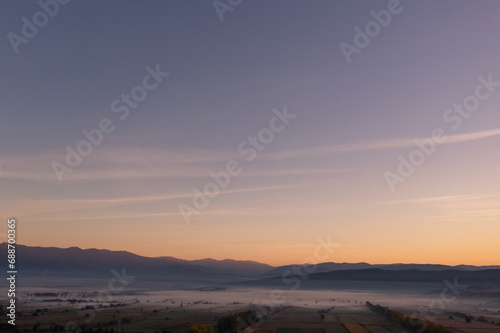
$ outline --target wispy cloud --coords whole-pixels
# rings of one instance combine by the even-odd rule
[[[433,220],[443,222],[461,221],[466,222],[486,222],[500,219],[500,210],[498,207],[498,202],[500,198],[500,194],[465,194],[461,195],[436,196],[406,199],[381,202],[378,204],[384,204],[397,205],[401,204],[408,205],[415,205],[418,207],[424,207],[430,208],[437,214],[424,215],[420,217],[427,220]]]
[[[176,193],[163,195],[132,197],[96,198],[86,199],[70,198],[27,199],[20,201],[16,200],[3,202],[0,207],[8,205],[9,209],[16,211],[24,212],[18,216],[37,218],[48,215],[53,219],[55,214],[66,213],[70,215],[81,212],[96,211],[100,209],[112,207],[123,206],[130,208],[135,204],[140,203],[151,203],[160,205],[166,201],[193,197],[193,192]],[[270,185],[272,186],[251,187],[223,190],[221,190],[221,195],[230,194],[257,192],[276,191],[302,187],[310,185],[315,182],[303,182],[301,183]],[[165,212],[166,215],[177,215],[178,213],[176,208],[176,214]],[[164,214],[163,212],[157,214]]]
[[[318,147],[299,148],[271,154],[266,154],[266,158],[272,158],[279,159],[305,157],[326,156],[338,153],[373,150],[415,147],[415,141],[418,140],[428,139],[428,137],[413,137],[411,138],[396,138],[380,140],[375,140],[358,142],[336,145],[330,145]],[[500,129],[492,129],[483,131],[461,134],[451,135],[447,137],[445,144],[457,143],[483,139],[495,136],[500,135]]]
[[[97,150],[87,157],[83,163],[77,167],[72,172],[65,175],[65,180],[71,181],[109,179],[168,177],[172,178],[185,177],[195,177],[201,175],[204,170],[202,166],[217,162],[221,160],[228,160],[235,156],[223,152],[192,149],[186,149],[182,152],[178,149],[136,148],[126,149],[116,146],[110,146],[105,149]],[[3,157],[0,161],[1,172],[0,176],[5,179],[37,180],[44,181],[58,181],[51,164],[54,160],[60,163],[65,163],[65,155],[59,151],[46,151],[29,154],[16,154]]]
[[[436,204],[457,203],[461,203],[469,201],[475,201],[496,198],[500,197],[500,195],[494,194],[465,194],[461,195],[435,196],[428,197],[412,198],[408,199],[394,200],[382,202],[382,203],[389,204],[411,203],[422,204]]]
[[[207,178],[210,171],[216,171],[224,169],[227,161],[234,159],[245,163],[241,155],[221,152],[200,152],[196,150],[187,150],[183,153],[178,151],[174,152],[160,150],[152,148],[147,149],[133,149],[125,151],[118,149],[93,153],[83,164],[64,176],[65,181],[82,181],[124,179],[157,178]],[[26,155],[17,155],[1,158],[0,163],[0,178],[9,179],[58,182],[57,178],[50,164],[59,155],[51,152]],[[275,177],[301,175],[330,175],[356,172],[360,169],[348,168],[293,167],[277,169],[270,168],[260,169],[249,167],[237,177]]]
[[[275,207],[271,209],[262,207],[246,208],[242,208],[210,209],[203,212],[203,216],[217,216],[221,217],[236,216],[271,216],[296,215],[305,214],[309,217],[316,214],[322,214],[326,212],[331,212],[337,209],[344,209],[342,208],[328,207],[320,208],[316,207],[304,208],[298,208],[292,209],[288,207]],[[87,213],[87,215],[82,216],[81,214],[77,215],[52,216],[31,216],[30,218],[38,222],[43,222],[47,221],[54,222],[87,221],[112,220],[117,219],[126,219],[149,218],[164,217],[177,216],[181,219],[181,213],[177,210],[172,211],[162,212],[129,213],[125,214],[114,213],[112,212],[107,215]]]
[[[207,177],[208,172],[223,168],[227,161],[234,159],[242,161],[243,157],[235,151],[211,151],[195,149],[176,149],[140,148],[124,149],[120,147],[112,146],[107,149],[97,150],[70,174],[65,175],[65,179],[69,181],[79,181],[111,179],[160,178],[184,178]],[[51,166],[52,161],[64,162],[64,155],[59,151],[52,151],[4,157],[0,160],[0,177],[6,179],[11,179],[45,181],[58,181]],[[366,141],[316,147],[306,147],[260,154],[258,158],[269,159],[304,158],[329,156],[337,153],[415,147],[415,140],[426,139],[423,137],[399,138]],[[277,170],[268,169],[264,170],[247,170],[240,177],[258,177],[315,174],[331,174],[347,172],[353,172],[346,169],[322,168],[298,168]],[[444,144],[459,143],[483,139],[500,135],[500,128],[463,134],[450,135]]]

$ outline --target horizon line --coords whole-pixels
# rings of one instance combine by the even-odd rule
[[[223,261],[227,260],[241,262],[251,262],[270,266],[276,268],[286,266],[302,266],[307,264],[287,264],[275,266],[267,263],[250,259],[235,259],[231,258],[219,259],[208,257],[196,259],[185,259],[167,255],[157,256],[147,256],[124,250],[114,250],[102,248],[82,248],[78,246],[63,247],[53,246],[46,246],[28,245],[16,243],[15,246],[22,246],[34,248],[53,248],[65,250],[73,248],[76,248],[83,251],[90,250],[118,252],[124,252],[145,258],[158,259],[167,257],[190,262],[195,261],[208,260]],[[318,265],[327,263],[344,264],[367,264],[373,266],[403,265],[422,265],[445,266],[453,267],[468,266],[479,267],[500,266],[500,264],[474,265],[475,264],[461,264],[453,265],[438,263],[419,263],[413,262],[405,263],[401,262],[381,263],[374,264],[365,261],[357,262],[342,262],[326,261],[308,265]],[[5,241],[0,243],[0,245],[9,244]]]

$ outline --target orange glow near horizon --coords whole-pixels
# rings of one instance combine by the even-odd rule
[[[437,257],[430,252],[425,256],[406,256],[402,254],[398,256],[380,253],[376,255],[360,255],[332,254],[326,261],[306,261],[311,255],[306,252],[302,253],[290,253],[285,256],[283,252],[279,252],[274,255],[269,255],[265,253],[256,252],[252,255],[235,253],[231,258],[222,253],[212,252],[214,253],[206,256],[201,256],[187,252],[176,252],[173,254],[169,252],[158,252],[152,249],[148,250],[139,248],[131,248],[127,249],[120,247],[115,247],[106,248],[96,247],[76,246],[83,249],[95,248],[116,251],[125,251],[145,257],[158,257],[167,256],[187,260],[197,260],[209,258],[219,260],[228,259],[246,261],[253,261],[274,266],[301,264],[305,262],[314,263],[328,262],[347,263],[356,263],[365,262],[373,265],[380,264],[436,264],[453,266],[460,265],[489,266],[500,265],[500,261],[497,255],[493,254],[488,257],[479,257],[480,251],[476,251],[472,253],[461,253],[462,259],[456,259],[453,254],[448,256],[444,255]],[[48,247],[56,247],[67,248],[72,246],[63,245],[59,246],[53,244],[49,245],[43,243],[25,244],[21,245]],[[313,243],[311,248],[314,249]]]
[[[118,6],[108,1],[81,1],[66,8],[32,41],[50,10],[59,1],[4,1],[2,27],[7,36],[3,43],[1,86],[0,211],[4,213],[0,242],[7,240],[7,217],[16,217],[16,243],[32,246],[119,250],[150,257],[168,256],[189,260],[208,258],[250,260],[275,266],[308,262],[336,262],[381,264],[404,263],[456,265],[500,265],[500,42],[500,1],[400,1],[388,0],[389,7],[373,1],[293,1],[248,1],[236,10],[227,10],[240,1],[221,1],[232,5],[223,10],[205,1],[122,1]],[[315,257],[317,246],[328,236],[338,246],[327,256]]]
[[[192,226],[173,226],[170,235],[149,233],[145,230],[132,234],[111,224],[90,228],[79,225],[72,233],[68,227],[53,228],[51,234],[60,236],[59,240],[41,239],[36,235],[44,231],[35,227],[28,234],[23,231],[23,223],[19,229],[19,243],[33,246],[56,247],[65,248],[75,246],[85,249],[90,248],[105,249],[117,251],[127,251],[138,255],[150,257],[169,256],[189,260],[210,258],[220,260],[224,259],[249,260],[276,266],[291,264],[300,264],[308,260],[313,263],[326,262],[347,262],[351,263],[364,262],[372,264],[407,263],[457,265],[463,264],[479,266],[500,264],[497,237],[498,233],[492,232],[487,234],[469,235],[468,246],[464,246],[462,233],[450,234],[446,243],[442,241],[442,232],[432,235],[428,234],[427,229],[415,230],[411,237],[399,238],[397,228],[392,234],[387,232],[376,234],[376,230],[368,230],[356,233],[350,233],[348,228],[338,229],[337,236],[333,230],[330,234],[332,242],[338,244],[325,260],[321,260],[326,251],[321,250],[321,258],[315,259],[314,254],[318,244],[317,238],[327,236],[317,236],[312,229],[302,235],[296,235],[282,228],[285,224],[267,225],[266,233],[259,238],[259,230],[247,230],[247,239],[230,238],[233,230],[226,230],[226,235],[221,234],[221,238],[209,233],[210,224],[194,226],[188,239],[181,235]],[[228,229],[228,225],[224,224],[216,230]],[[115,242],[108,238],[109,233],[114,235]],[[72,237],[63,237],[71,233]],[[321,223],[315,227],[321,228]],[[97,229],[101,234],[96,234]]]
[[[58,199],[50,202],[34,201],[29,204],[31,208],[18,217],[18,243],[39,246],[72,247],[122,250],[145,256],[170,256],[189,260],[206,258],[221,259],[250,260],[274,265],[298,264],[313,256],[319,237],[325,239],[329,234],[332,242],[339,245],[326,260],[314,261],[383,263],[426,263],[452,265],[499,265],[500,246],[497,239],[500,232],[498,203],[499,196],[493,193],[477,195],[422,195],[426,191],[439,191],[431,188],[422,189],[409,187],[412,191],[421,195],[397,200],[388,197],[386,189],[364,187],[364,191],[355,194],[344,191],[332,205],[329,182],[312,182],[295,192],[286,188],[274,190],[270,193],[260,191],[224,196],[214,203],[214,207],[202,212],[187,225],[176,212],[164,214],[140,213],[143,204],[150,205],[150,210],[160,209],[165,202],[147,199],[117,204],[113,201]],[[353,184],[353,192],[365,185]]]

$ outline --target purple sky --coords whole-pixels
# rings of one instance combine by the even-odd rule
[[[411,262],[498,264],[500,169],[500,87],[483,81],[500,82],[500,2],[496,1],[367,1],[245,1],[224,13],[222,22],[211,1],[73,1],[63,6],[31,37],[17,45],[12,43],[13,33],[23,39],[23,16],[31,23],[41,8],[37,2],[0,2],[0,30],[5,34],[0,52],[1,71],[0,177],[0,206],[5,218],[15,216],[19,221],[18,242],[29,245],[121,249],[152,256],[169,255],[190,259],[207,257],[257,260],[274,264],[299,262],[312,254],[318,236],[329,235],[340,246],[328,261]],[[355,27],[363,29],[374,18],[372,13],[397,7],[388,24],[347,62],[340,46],[342,42],[355,46]],[[234,159],[242,170],[201,209],[194,207],[194,192],[214,180],[208,173],[223,170]],[[83,130],[98,129],[104,118],[108,130],[74,168],[66,164],[67,149],[85,148]],[[292,116],[262,149],[249,162],[251,142],[285,108]],[[425,155],[414,140],[429,140],[435,128],[448,138]],[[407,176],[399,174],[401,159],[407,160],[424,156],[423,162]],[[476,101],[475,111],[459,113],[453,105]],[[146,91],[145,99],[128,105],[121,98]],[[187,222],[180,208],[188,206],[197,211]],[[149,73],[157,68],[170,74],[155,78]],[[55,162],[69,170],[56,176]]]

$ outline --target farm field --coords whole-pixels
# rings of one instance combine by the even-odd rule
[[[427,305],[433,298],[416,300],[406,296],[404,303],[401,297],[392,299],[382,296],[345,292],[324,292],[302,291],[284,293],[284,301],[271,307],[251,305],[255,300],[265,300],[269,294],[268,290],[255,290],[250,289],[218,292],[205,292],[185,291],[145,292],[135,291],[129,294],[124,294],[112,300],[99,300],[91,295],[83,292],[57,297],[29,294],[21,298],[15,327],[23,332],[87,332],[93,329],[93,332],[182,333],[195,324],[208,324],[216,328],[218,318],[238,312],[254,309],[267,310],[267,315],[243,331],[247,333],[412,333],[408,329],[382,315],[373,312],[362,302],[370,296],[379,300],[381,304],[407,315],[418,312],[426,301]],[[480,300],[464,299],[448,306],[445,311],[428,319],[449,329],[456,333],[491,333],[500,332],[500,309],[493,300],[486,308]],[[465,321],[465,315],[474,317],[470,322]],[[5,311],[6,303],[1,299],[0,303]],[[420,317],[425,319],[425,312],[421,312]]]
[[[280,333],[287,329],[292,329],[299,330],[303,333],[337,333],[360,333],[383,332],[395,332],[387,328],[392,325],[395,328],[403,329],[403,327],[396,326],[389,320],[381,316],[374,314],[361,304],[356,306],[342,306],[331,309],[326,313],[319,313],[323,310],[316,308],[294,307],[288,308],[265,319],[261,325],[255,332],[258,333],[264,333],[269,332]]]

